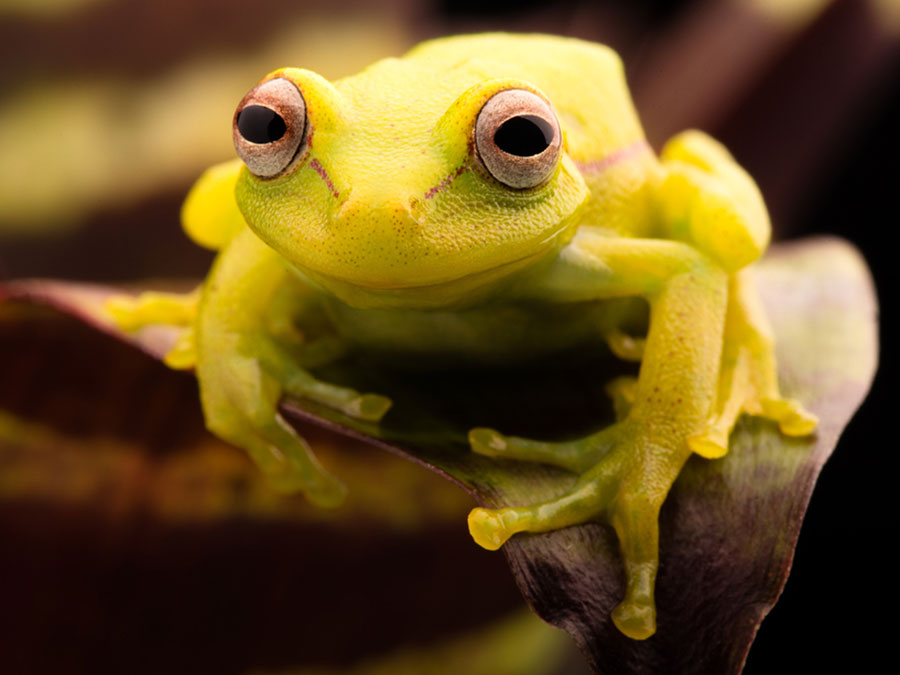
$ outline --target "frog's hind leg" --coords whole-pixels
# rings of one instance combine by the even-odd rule
[[[788,436],[804,436],[812,433],[817,425],[817,418],[797,401],[783,397],[779,391],[772,332],[756,290],[745,269],[732,277],[729,286],[729,297],[716,409],[704,430],[689,439],[689,445],[694,452],[708,458],[722,457],[727,453],[729,436],[739,416],[744,412],[776,421],[781,431]]]

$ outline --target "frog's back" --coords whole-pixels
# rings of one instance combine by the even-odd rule
[[[459,36],[428,41],[411,50],[404,58],[434,72],[434,82],[457,95],[477,81],[489,78],[515,77],[535,85],[552,100],[566,134],[568,152],[575,161],[586,163],[601,159],[622,148],[645,139],[628,91],[620,58],[613,50],[605,46],[576,39],[544,35],[488,34]]]

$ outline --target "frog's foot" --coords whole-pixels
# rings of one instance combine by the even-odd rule
[[[600,519],[612,524],[617,533],[624,559],[627,583],[625,597],[612,613],[613,621],[622,632],[633,639],[644,639],[655,633],[655,607],[653,591],[658,564],[658,511],[688,452],[662,452],[648,436],[636,430],[639,426],[625,421],[586,438],[568,443],[542,443],[514,437],[505,437],[491,430],[475,429],[470,433],[473,449],[482,454],[548,463],[578,471],[580,476],[573,489],[556,499],[528,506],[473,509],[468,518],[469,531],[478,544],[489,550],[497,550],[514,534],[522,532],[545,532]],[[586,453],[587,459],[577,459],[577,452]]]

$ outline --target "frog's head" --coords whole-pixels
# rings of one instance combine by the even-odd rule
[[[239,103],[233,123],[234,142],[245,165],[235,191],[240,209],[252,229],[312,282],[355,306],[431,307],[458,304],[495,286],[497,282],[548,257],[570,238],[589,189],[566,151],[566,139],[551,101],[533,84],[518,78],[476,78],[477,67],[463,67],[437,82],[431,70],[391,58],[334,85],[308,70],[285,68],[269,74]]]

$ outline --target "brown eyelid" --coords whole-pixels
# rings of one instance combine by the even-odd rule
[[[474,134],[474,143],[477,157],[490,175],[502,184],[514,189],[527,189],[536,187],[546,182],[553,173],[560,159],[562,147],[562,134],[556,114],[549,103],[533,92],[522,89],[506,89],[495,94],[484,104],[476,119]],[[496,134],[503,125],[514,118],[524,118],[535,117],[544,122],[552,129],[552,136],[544,149],[534,154],[526,155],[511,154],[498,147],[495,141]]]

